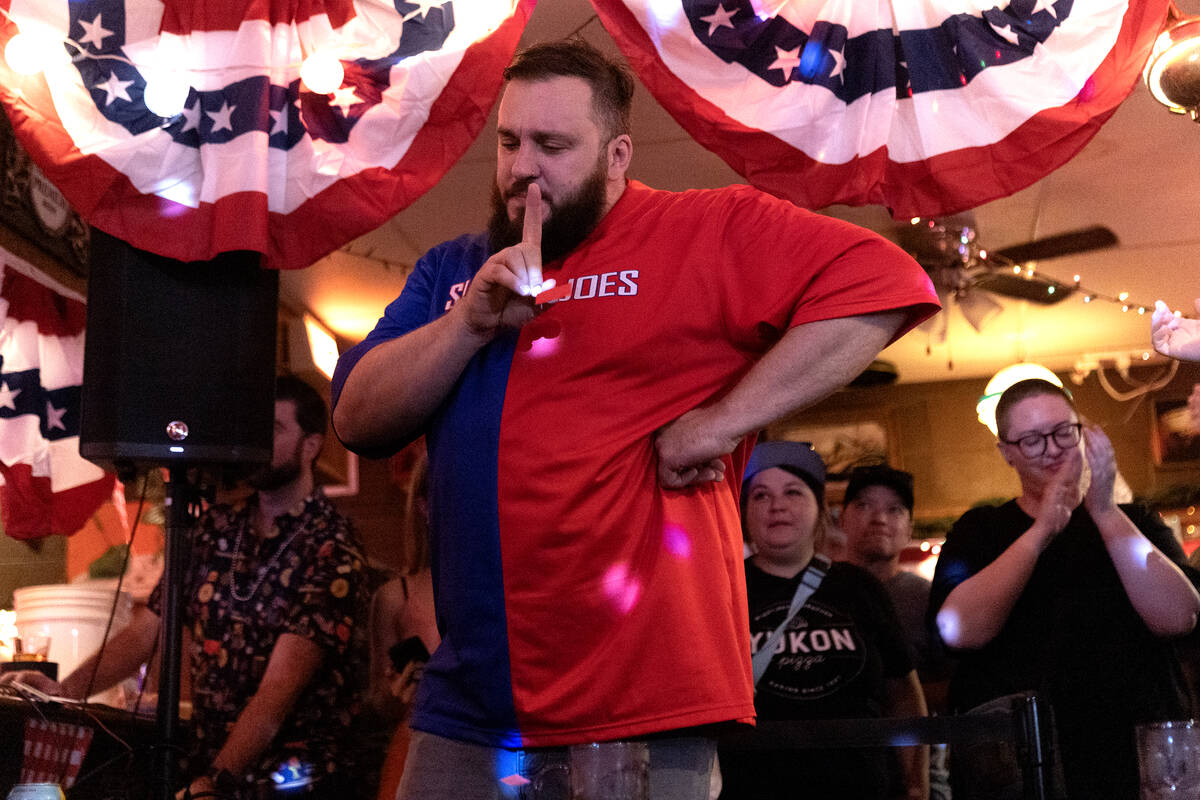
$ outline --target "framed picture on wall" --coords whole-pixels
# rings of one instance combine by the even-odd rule
[[[1200,464],[1200,428],[1195,421],[1187,399],[1155,399],[1153,403],[1152,437],[1151,448],[1155,464],[1160,466],[1190,464]]]
[[[825,462],[830,481],[844,476],[855,466],[888,463],[897,468],[902,467],[897,461],[899,450],[896,443],[896,432],[889,418],[847,418],[818,416],[797,422],[782,423],[768,430],[770,439],[809,442]]]

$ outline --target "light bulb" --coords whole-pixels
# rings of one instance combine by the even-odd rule
[[[190,92],[190,87],[187,81],[178,71],[160,69],[149,73],[143,97],[146,107],[160,117],[170,119],[182,112]]]
[[[65,55],[62,39],[50,31],[32,27],[18,33],[9,40],[4,51],[5,60],[11,70],[21,75],[33,75],[44,70],[58,54]]]
[[[300,78],[309,90],[318,94],[330,94],[340,87],[344,79],[344,70],[339,60],[332,54],[328,52],[316,52],[306,58],[302,63],[300,69]]]

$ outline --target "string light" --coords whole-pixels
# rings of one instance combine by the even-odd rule
[[[300,67],[300,77],[306,87],[316,94],[329,94],[339,89],[344,80],[344,69],[338,58],[328,51],[318,51],[305,58]]]
[[[5,60],[12,71],[23,76],[34,75],[47,69],[58,55],[67,56],[62,47],[63,40],[50,29],[38,24],[28,24],[21,27],[18,33],[12,37],[6,45],[4,52]]]

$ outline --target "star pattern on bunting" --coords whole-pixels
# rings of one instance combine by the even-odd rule
[[[776,56],[775,60],[769,65],[768,70],[780,69],[783,72],[785,80],[790,81],[792,73],[800,63],[799,53],[801,48],[798,46],[791,50],[787,50],[775,45]]]
[[[345,116],[349,116],[351,107],[365,102],[357,96],[354,86],[343,86],[334,91],[332,99],[331,98],[328,105],[338,107]]]
[[[10,388],[6,382],[0,382],[0,407],[7,408],[16,411],[15,401],[17,397],[24,390],[18,389],[14,390]]]
[[[115,72],[111,72],[108,76],[107,80],[92,87],[101,89],[106,93],[105,104],[106,107],[112,104],[117,99],[129,102],[133,102],[126,89],[135,82],[132,80],[119,80]]]
[[[199,100],[195,104],[189,107],[185,106],[180,113],[184,117],[185,123],[180,132],[186,132],[190,130],[198,130],[201,110]]]
[[[57,428],[65,431],[66,429],[63,419],[67,411],[67,407],[59,408],[55,408],[51,402],[47,400],[46,405],[46,425],[47,431]]]
[[[404,18],[405,21],[415,18],[419,14],[422,20],[425,19],[433,8],[440,8],[446,0],[406,0],[406,5],[414,5],[418,7],[413,11],[405,13]]]
[[[102,14],[97,14],[95,18],[89,22],[82,19],[78,21],[80,26],[84,31],[84,35],[77,40],[78,44],[85,45],[91,45],[98,51],[103,50],[103,42],[104,38],[114,35],[115,31],[105,29],[102,24]]]
[[[222,130],[234,131],[231,118],[233,112],[238,107],[235,105],[231,106],[227,101],[223,101],[221,108],[216,111],[206,111],[207,116],[214,122],[209,133],[215,133]]]
[[[286,135],[288,131],[288,111],[286,107],[284,109],[278,110],[268,110],[272,120],[272,125],[268,135],[273,136],[280,134]]]
[[[840,50],[828,50],[829,54],[833,59],[834,65],[830,72],[829,77],[836,77],[842,75],[844,72],[846,61],[844,53]]]
[[[735,29],[732,19],[738,9],[726,10],[722,4],[718,4],[717,8],[711,15],[698,17],[700,20],[709,24],[708,36],[712,37],[717,29],[726,27],[732,30]]]

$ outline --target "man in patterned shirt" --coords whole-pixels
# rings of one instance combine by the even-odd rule
[[[365,622],[364,556],[350,525],[314,485],[313,466],[323,443],[328,417],[324,401],[308,384],[286,375],[276,382],[273,461],[249,479],[257,491],[239,506],[214,505],[203,514],[196,531],[183,595],[193,701],[188,770],[191,795],[216,791],[221,797],[258,798],[264,787],[292,788],[305,783],[317,797],[345,796],[348,730],[359,703],[360,650],[355,646],[354,626]],[[162,585],[102,652],[84,662],[58,685],[35,673],[13,673],[28,684],[60,696],[83,698],[91,683],[93,693],[119,682],[152,657],[159,629]]]

